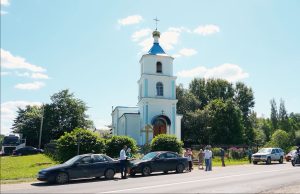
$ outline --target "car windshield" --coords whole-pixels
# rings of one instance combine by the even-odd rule
[[[264,148],[262,149],[261,149],[257,152],[260,153],[271,153],[272,149],[268,148]]]
[[[76,156],[72,158],[65,162],[64,164],[70,165],[77,161],[77,160],[81,158],[81,156]]]
[[[152,152],[147,154],[140,160],[150,160],[154,158],[157,154],[156,152]]]

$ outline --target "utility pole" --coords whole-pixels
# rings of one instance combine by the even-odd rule
[[[44,111],[44,104],[42,104],[42,109],[41,122],[40,127],[39,140],[39,144],[38,148],[40,149],[41,148],[41,144],[42,130],[43,125]]]

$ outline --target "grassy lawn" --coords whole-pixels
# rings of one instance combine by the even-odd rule
[[[1,173],[0,177],[1,183],[12,182],[16,181],[17,182],[23,181],[34,180],[39,170],[57,164],[57,162],[52,160],[52,159],[43,154],[36,154],[38,155],[22,156],[15,157],[11,156],[0,157],[1,163]]]
[[[236,165],[240,165],[249,164],[249,162],[247,158],[239,159],[240,160],[236,159],[229,159],[225,158],[225,165],[227,166]],[[221,158],[219,157],[214,157],[213,160],[212,165],[215,166],[222,166]],[[204,162],[203,165],[205,164]]]

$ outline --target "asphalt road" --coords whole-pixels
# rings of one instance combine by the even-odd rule
[[[120,179],[118,174],[114,180],[95,179],[81,180],[76,180],[64,185],[51,185],[41,182],[27,183],[8,185],[9,184],[1,185],[1,193],[257,193],[275,191],[281,188],[300,184],[300,167],[294,167],[289,163],[284,164],[260,165],[247,165],[224,167],[219,167],[213,168],[213,171],[207,172],[197,169],[192,172],[190,172],[179,174],[174,173],[164,174],[155,174],[148,177],[137,176],[133,178],[124,179]]]

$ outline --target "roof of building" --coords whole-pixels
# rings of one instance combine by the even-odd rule
[[[156,41],[148,52],[148,54],[154,55],[161,54],[167,54],[165,52],[159,44],[158,41],[156,44]]]

